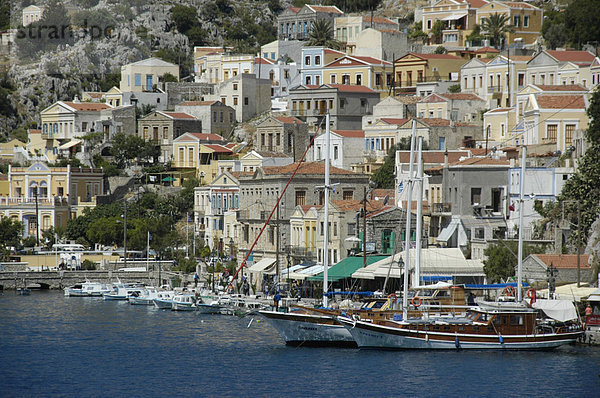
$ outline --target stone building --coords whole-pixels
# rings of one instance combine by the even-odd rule
[[[301,159],[309,143],[308,125],[295,117],[277,116],[271,116],[257,126],[254,138],[254,147],[257,151],[274,152],[282,153],[291,156],[295,159]]]
[[[193,116],[197,119],[201,120],[203,133],[229,136],[236,122],[235,117],[235,111],[232,107],[225,105],[219,101],[214,100],[212,101],[189,101],[183,102],[175,106],[175,112],[186,113]]]

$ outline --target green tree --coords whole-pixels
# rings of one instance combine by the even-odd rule
[[[507,14],[494,13],[487,17],[482,18],[481,23],[481,29],[485,36],[491,38],[491,43],[495,48],[500,49],[506,34],[509,33],[514,32],[514,27],[510,25],[510,18]]]
[[[598,43],[600,40],[600,8],[597,0],[573,0],[564,11],[564,17],[566,30],[570,41],[576,48],[580,48],[587,43]]]
[[[488,280],[493,283],[497,283],[508,280],[507,278],[514,276],[518,262],[518,242],[514,241],[504,241],[502,240],[497,243],[490,244],[484,251],[486,258],[484,261],[484,272]],[[543,252],[539,247],[531,245],[523,244],[523,260],[530,254]]]
[[[139,161],[144,161],[155,154],[154,145],[145,141],[140,137],[136,135],[131,135],[120,133],[114,136],[112,144],[111,153],[115,158],[116,163],[119,168],[124,168],[128,162],[136,159]]]
[[[371,178],[372,181],[376,183],[378,188],[383,189],[393,189],[395,185],[395,159],[396,147],[395,145],[390,148],[387,154],[383,164],[380,168],[376,170]]]
[[[339,49],[343,48],[343,44],[333,38],[333,29],[331,24],[329,21],[322,19],[318,19],[313,25],[308,35],[309,37],[307,44],[309,46],[323,46],[328,48]]]
[[[419,22],[416,22],[412,25],[411,26],[408,31],[408,38],[416,40],[421,39],[424,43],[428,36],[423,30],[422,23],[422,21],[417,21]]]
[[[434,52],[436,54],[447,54],[447,49],[442,45],[441,45],[437,47]]]
[[[4,247],[13,246],[15,247],[19,245],[20,240],[24,227],[23,223],[4,216],[0,216],[0,247]]]
[[[481,45],[483,38],[484,40],[484,35],[482,35],[481,29],[481,25],[476,23],[473,27],[473,29],[470,34],[466,36],[466,40],[470,42],[472,47],[473,46],[477,46]]]
[[[197,14],[195,8],[182,5],[176,5],[171,8],[171,18],[175,24],[179,32],[183,34],[187,34],[190,29],[198,24]]]
[[[442,42],[443,35],[443,31],[445,28],[445,23],[441,20],[436,20],[433,25],[431,29],[432,39],[433,39],[433,43],[438,44]]]
[[[554,49],[557,47],[562,46],[569,40],[568,33],[565,23],[565,13],[554,9],[544,10],[544,18],[541,32],[546,44],[549,48]]]

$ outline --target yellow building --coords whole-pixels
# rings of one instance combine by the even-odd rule
[[[9,167],[8,178],[8,191],[6,195],[0,196],[0,214],[13,219],[23,222],[25,226],[25,236],[34,236],[51,227],[66,227],[68,220],[82,214],[85,208],[96,207],[96,196],[104,194],[104,181],[103,172],[98,169],[82,169],[69,166],[65,167],[50,168],[42,163],[35,163],[29,167]],[[36,220],[40,220],[39,228]]]
[[[370,87],[373,90],[381,93],[382,97],[387,96],[388,90],[388,85],[391,81],[392,71],[392,64],[386,61],[370,57],[362,56],[345,56],[326,65],[323,69],[323,79],[326,84],[344,84]]]
[[[0,160],[7,162],[12,162],[16,151],[20,150],[24,151],[26,147],[26,144],[16,139],[4,143],[0,143]]]
[[[496,13],[509,16],[510,25],[514,28],[514,31],[506,34],[506,43],[512,43],[517,39],[521,39],[523,44],[534,44],[541,35],[541,31],[543,20],[543,10],[525,2],[492,1],[478,8],[477,13],[477,23],[481,25],[483,18],[487,18]]]
[[[465,46],[466,38],[472,31],[477,19],[476,17],[477,9],[488,3],[484,0],[441,0],[432,5],[423,7],[422,20],[422,29],[430,38],[430,44],[434,45],[431,34],[434,25],[437,20],[444,22],[441,44],[456,46]]]
[[[231,159],[234,154],[233,150],[236,146],[236,144],[226,142],[221,136],[215,134],[197,133],[186,133],[173,140],[173,154],[174,158],[173,167],[177,169],[181,169],[194,170],[197,177],[203,183],[207,183],[213,180],[219,172],[218,160],[225,159]]]
[[[489,111],[484,114],[484,139],[485,141],[487,136],[488,147],[498,146],[497,147],[509,145],[509,143],[514,143],[514,137],[518,134],[516,109],[514,107],[510,108],[497,108]]]
[[[464,59],[450,54],[431,54],[409,53],[395,60],[395,87],[398,88],[411,91],[416,89],[416,83],[421,82],[444,81],[456,81],[458,85],[461,67],[468,61]]]
[[[291,248],[294,254],[309,257],[315,256],[317,245],[317,233],[318,211],[322,206],[320,205],[298,205],[290,218],[291,240]]]
[[[517,94],[526,84],[527,63],[533,58],[529,56],[519,56],[511,55],[510,60],[504,55],[499,55],[489,62],[486,67],[484,83],[486,88],[486,100],[490,108],[503,107],[509,107],[514,105]]]

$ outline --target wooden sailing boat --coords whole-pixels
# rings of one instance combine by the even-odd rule
[[[404,316],[402,321],[388,320],[375,320],[368,322],[339,316],[337,320],[346,327],[360,348],[415,349],[550,349],[574,342],[584,333],[579,319],[538,319],[539,312],[522,301],[522,251],[523,197],[526,151],[523,146],[520,186],[520,213],[518,278],[517,287],[517,303],[489,305],[471,309],[466,317],[454,318],[430,318],[426,317],[412,318],[408,317],[406,296],[408,292],[407,284],[404,285]],[[405,276],[408,271],[408,264],[405,264]]]

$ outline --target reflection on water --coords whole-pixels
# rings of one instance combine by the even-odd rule
[[[596,396],[600,388],[600,348],[569,346],[552,352],[423,352],[367,351],[348,349],[286,348],[275,329],[257,317],[248,329],[249,318],[166,311],[144,306],[132,306],[125,302],[105,301],[95,298],[66,298],[59,292],[34,292],[29,296],[17,296],[8,291],[0,297],[1,352],[0,383],[3,396],[48,396],[55,395],[108,396],[157,396],[334,396],[345,395],[368,396],[438,396],[443,395],[500,396]]]

